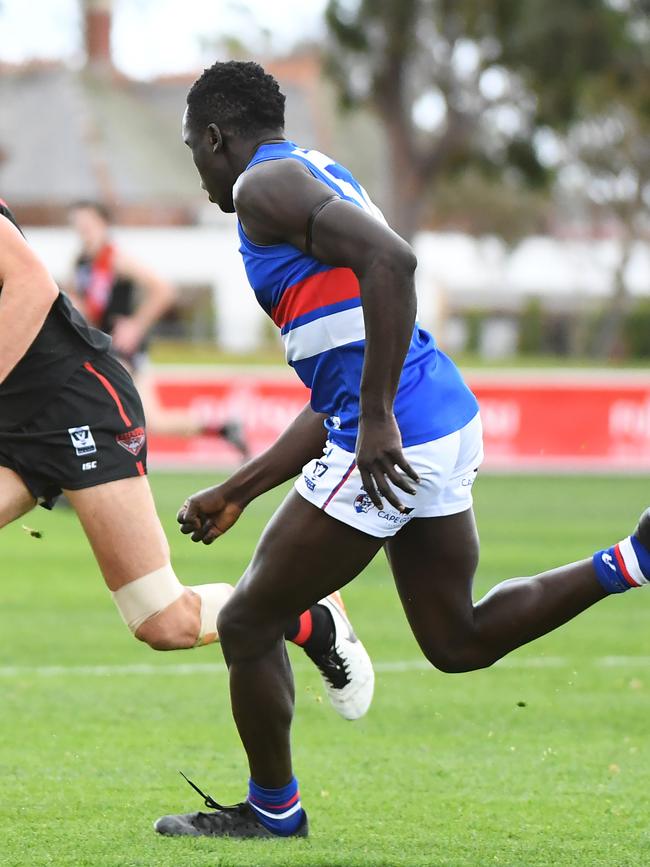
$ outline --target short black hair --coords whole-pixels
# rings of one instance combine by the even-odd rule
[[[107,224],[112,223],[112,213],[108,206],[99,201],[90,199],[83,199],[74,201],[70,204],[69,209],[72,211],[81,209],[94,211]]]
[[[204,128],[214,122],[233,134],[254,134],[263,130],[283,128],[285,99],[276,79],[255,62],[240,61],[214,62],[191,86],[187,99],[189,121],[194,128]]]

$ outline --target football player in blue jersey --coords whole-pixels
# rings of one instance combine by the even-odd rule
[[[229,669],[233,714],[251,767],[247,801],[226,809],[204,795],[211,812],[164,816],[155,825],[160,834],[251,837],[306,836],[307,823],[291,761],[290,730],[294,704],[292,675],[283,640],[284,626],[317,600],[348,583],[384,548],[411,628],[426,658],[442,672],[462,672],[487,667],[510,651],[556,628],[607,595],[646,584],[650,578],[650,509],[644,513],[634,533],[617,545],[580,561],[532,577],[505,580],[474,604],[471,587],[480,552],[472,505],[472,487],[482,456],[482,435],[477,403],[453,364],[417,324],[414,279],[416,259],[409,245],[389,228],[361,185],[339,164],[320,153],[302,149],[284,137],[284,99],[275,80],[254,62],[215,63],[195,82],[188,95],[182,131],[210,200],[238,217],[241,251],[255,296],[281,330],[288,362],[311,390],[311,402],[275,445],[224,483],[191,496],[178,513],[182,531],[207,544],[231,528],[249,501],[296,475],[298,480],[264,532],[247,570],[219,617],[218,628]]]

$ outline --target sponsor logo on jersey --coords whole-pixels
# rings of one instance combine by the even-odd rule
[[[88,425],[69,428],[68,431],[77,456],[83,456],[97,452],[97,447],[92,434]]]
[[[89,461],[91,462],[86,462],[82,464],[82,468],[81,466],[82,471],[86,471],[93,470],[97,469],[97,461]]]
[[[360,492],[357,496],[354,501],[354,508],[357,513],[365,513],[369,512],[373,505],[372,501],[369,496],[364,492]]]
[[[116,435],[115,439],[120,446],[135,456],[139,454],[145,443],[146,435],[144,428],[138,427],[131,431]]]

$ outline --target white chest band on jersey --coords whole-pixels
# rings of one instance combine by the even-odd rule
[[[200,626],[196,646],[208,644],[218,640],[216,625],[218,614],[230,597],[234,589],[230,584],[220,583],[185,587],[178,580],[171,565],[168,564],[125,585],[111,594],[123,619],[130,631],[134,634],[144,622],[161,613],[178,599],[188,590],[199,596],[201,601]]]

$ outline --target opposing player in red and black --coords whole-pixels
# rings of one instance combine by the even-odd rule
[[[146,473],[147,442],[142,404],[129,373],[110,353],[110,337],[87,323],[60,291],[28,244],[6,203],[0,204],[0,529],[39,504],[49,508],[63,490],[80,519],[108,587],[127,626],[138,639],[159,650],[188,648],[217,641],[216,617],[234,590],[226,583],[184,587],[171,567],[169,547],[156,512]],[[325,600],[289,624],[288,639],[298,639],[323,672],[333,705],[345,716],[353,713],[337,704],[344,690],[347,698],[357,685],[348,681],[331,695],[333,673],[322,655],[337,627],[329,608],[337,601]],[[372,667],[364,650],[366,680],[372,680]],[[368,709],[372,688],[364,706],[352,708],[358,717]]]
[[[103,203],[87,200],[75,203],[70,210],[70,221],[82,245],[74,262],[72,277],[67,288],[73,303],[90,323],[111,336],[113,351],[133,376],[145,409],[149,430],[155,434],[189,436],[205,435],[221,437],[237,449],[243,459],[248,458],[249,450],[240,421],[233,418],[220,425],[212,424],[191,411],[166,407],[160,401],[148,365],[149,333],[169,308],[175,296],[174,286],[158,272],[125,251],[112,237],[110,212]]]

